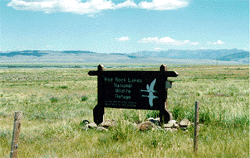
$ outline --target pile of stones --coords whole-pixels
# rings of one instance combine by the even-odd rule
[[[171,131],[176,131],[180,129],[184,131],[187,131],[188,128],[191,124],[189,120],[188,119],[184,119],[179,122],[178,122],[175,120],[171,120],[166,124],[165,124],[162,126],[160,126],[160,118],[148,118],[146,121],[138,124],[134,123],[129,123],[141,131],[154,130],[160,130]],[[88,120],[84,120],[81,124],[83,125],[82,129],[86,130],[91,129],[95,129],[99,131],[108,131],[109,126],[110,127],[114,127],[117,125],[117,121],[113,120],[105,120],[99,125],[93,122],[91,124]]]
[[[176,130],[181,129],[185,131],[186,131],[191,124],[189,120],[188,119],[184,119],[179,122],[178,122],[175,120],[171,120],[166,124],[163,125],[163,127],[158,126],[160,125],[160,118],[155,118],[157,119],[152,118],[148,118],[146,121],[139,124],[138,125],[139,130],[143,131],[148,130],[152,130],[150,129],[154,130],[157,129],[169,131],[178,131]]]
[[[111,127],[115,127],[117,124],[118,123],[114,120],[104,120],[101,124],[97,126],[97,124],[93,122],[90,123],[88,120],[84,120],[81,124],[83,125],[82,129],[86,130],[91,129],[95,129],[99,131],[108,131],[108,128]]]

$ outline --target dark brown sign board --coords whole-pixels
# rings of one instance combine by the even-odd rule
[[[98,71],[89,71],[89,75],[93,76],[94,75],[98,75],[98,105],[94,109],[94,123],[100,124],[103,120],[104,111],[104,107],[115,108],[137,109],[156,110],[160,110],[160,116],[161,122],[168,122],[170,119],[170,115],[166,108],[167,98],[167,88],[170,88],[172,82],[168,82],[167,79],[169,77],[177,77],[179,73],[172,71],[167,71],[167,67],[163,64],[160,68],[160,71],[105,71],[103,65],[98,65]]]

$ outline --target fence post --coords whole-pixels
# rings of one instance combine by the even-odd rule
[[[195,116],[194,131],[194,152],[198,153],[197,152],[198,148],[198,137],[199,123],[199,102],[197,101],[195,101]]]
[[[21,128],[21,122],[20,124],[22,113],[23,112],[15,112],[14,121],[13,133],[12,142],[10,156],[10,158],[17,158],[17,154],[18,146],[19,136]]]

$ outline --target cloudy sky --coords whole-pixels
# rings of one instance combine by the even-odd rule
[[[174,49],[230,49],[234,48],[248,50],[249,48],[249,4],[248,0],[0,0],[0,51],[27,50],[85,50],[103,53],[128,53],[145,50],[155,51]]]

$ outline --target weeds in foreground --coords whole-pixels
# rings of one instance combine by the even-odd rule
[[[58,102],[58,98],[56,97],[52,97],[49,99],[51,103],[55,103]]]
[[[81,101],[85,101],[89,98],[85,95],[81,96]]]

